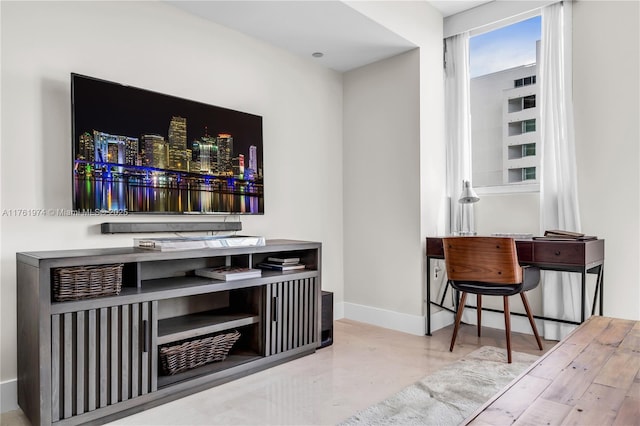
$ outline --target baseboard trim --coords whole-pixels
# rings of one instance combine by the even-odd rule
[[[425,325],[424,316],[405,314],[383,309],[346,302],[344,302],[344,318],[362,322],[415,335],[425,335]]]
[[[452,312],[442,309],[438,311],[431,314],[431,321],[430,325],[432,334],[435,331],[453,324],[455,320],[455,316]]]
[[[424,335],[426,331],[425,317],[406,314],[358,304],[345,302],[334,305],[334,319],[346,318],[382,327],[417,335]],[[453,324],[455,319],[453,313],[444,309],[431,313],[431,333]],[[504,314],[488,311],[483,311],[482,318],[482,326],[486,327],[504,330]],[[527,317],[511,315],[511,331],[520,333],[534,335]],[[466,324],[477,325],[475,309],[466,309],[461,320]],[[543,320],[534,319],[540,334],[543,329]]]
[[[18,409],[17,398],[17,379],[7,380],[9,381],[0,382],[0,413],[4,413]]]
[[[334,320],[338,320],[344,318],[345,318],[345,314],[344,302],[340,302],[338,303],[334,303],[334,312],[333,310],[334,316]]]

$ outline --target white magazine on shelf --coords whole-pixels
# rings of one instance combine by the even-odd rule
[[[237,266],[220,266],[222,267],[204,268],[195,270],[195,275],[210,278],[229,281],[232,280],[260,277],[263,272],[259,269],[255,269]]]

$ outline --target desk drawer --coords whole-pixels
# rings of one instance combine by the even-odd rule
[[[426,242],[426,252],[427,256],[439,258],[444,258],[444,253],[443,242],[442,238],[437,238],[427,237]]]
[[[573,265],[585,265],[585,244],[569,242],[546,242],[542,243],[533,244],[533,260],[537,263]]]

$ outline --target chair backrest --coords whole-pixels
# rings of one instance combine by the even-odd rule
[[[463,237],[451,237],[443,238],[444,250],[446,267],[449,280],[458,281],[472,281],[499,284],[515,284],[522,283],[523,279],[522,269],[518,262],[516,247],[514,239],[499,237],[484,237],[467,236]]]

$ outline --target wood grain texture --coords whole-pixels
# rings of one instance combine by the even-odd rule
[[[515,241],[511,238],[489,237],[446,237],[443,241],[447,272],[449,279],[455,281],[469,281],[484,282],[496,284],[514,284],[522,282],[522,269],[518,263]]]
[[[529,406],[532,399],[537,398],[544,389],[549,385],[551,381],[547,379],[543,379],[532,376],[525,376],[513,386],[511,393],[511,397],[508,399],[499,400],[484,412],[480,414],[474,422],[474,424],[495,424],[512,424]]]
[[[561,423],[558,419],[563,419],[568,415],[571,410],[571,406],[548,400],[540,398],[536,398],[530,405],[521,416],[519,416],[513,424],[523,426],[557,425]]]
[[[565,420],[565,424],[575,425],[598,424],[612,424],[625,398],[625,393],[623,390],[597,384],[592,384],[577,402],[572,410]]]
[[[630,425],[637,424],[640,418],[640,399],[637,394],[634,396],[630,396],[626,398],[617,414],[617,415],[613,423],[614,426]]]
[[[594,380],[601,368],[614,353],[614,348],[610,347],[605,347],[595,344],[591,344],[575,358],[575,360],[554,379],[552,383],[542,395],[542,398],[549,400],[573,405],[582,395]]]
[[[552,380],[557,377],[560,372],[564,370],[579,353],[583,350],[586,345],[576,345],[567,343],[559,347],[555,348],[554,352],[549,356],[539,361],[537,366],[528,374],[532,376]]]
[[[532,425],[536,424],[571,425],[638,425],[640,414],[640,341],[638,335],[640,322],[602,317],[591,317],[583,324],[544,356],[504,390],[487,403],[466,420],[465,424],[481,425],[488,424],[503,424]]]

